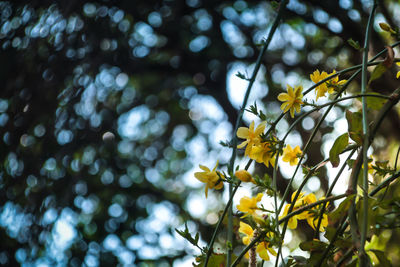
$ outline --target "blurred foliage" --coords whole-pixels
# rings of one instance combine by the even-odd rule
[[[237,106],[226,88],[241,80],[230,73],[242,62],[247,69],[254,63],[261,43],[275,14],[276,3],[267,1],[203,1],[199,0],[131,1],[60,1],[0,1],[0,79],[2,83],[0,94],[0,238],[0,265],[16,266],[22,263],[77,266],[111,266],[133,263],[167,265],[179,262],[189,251],[173,229],[188,221],[190,230],[199,229],[202,240],[209,240],[214,220],[197,216],[189,207],[192,185],[185,180],[185,172],[198,164],[199,154],[226,152],[216,140],[223,131],[229,136],[237,116]],[[359,63],[361,54],[346,42],[350,39],[362,43],[368,1],[298,1],[292,0],[288,6],[284,21],[265,59],[258,92],[253,98],[260,107],[266,108],[268,118],[277,114],[280,106],[273,102],[286,84],[308,79],[308,75],[316,68],[332,70]],[[397,1],[382,1],[377,18],[393,26],[399,25]],[[372,36],[372,53],[379,51],[393,39],[377,27]],[[393,91],[392,79],[384,79],[385,75],[371,84],[371,90],[378,88],[380,93]],[[398,114],[393,113],[384,135],[399,139],[400,132],[391,130],[400,128]],[[298,128],[296,134],[304,142],[315,122],[308,121]],[[319,144],[308,154],[310,166],[324,156]],[[320,130],[318,142],[333,129],[336,116]],[[328,182],[326,178],[321,178],[321,189],[326,190]],[[280,177],[283,189],[286,181]],[[320,177],[327,176],[322,170]]]

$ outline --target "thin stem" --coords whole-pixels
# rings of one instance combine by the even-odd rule
[[[279,221],[280,224],[287,221],[292,217],[303,212],[308,210],[321,204],[325,204],[325,203],[343,198],[349,196],[348,192],[343,194],[322,199],[317,201],[313,203],[302,207],[296,210],[281,218]]]
[[[383,181],[369,193],[369,196],[373,196],[381,190],[386,187],[393,181],[399,177],[400,177],[400,172],[397,172]]]
[[[343,163],[342,166],[334,179],[327,192],[325,196],[328,197],[329,197],[333,190],[333,189],[341,175],[345,168],[347,164],[347,162],[353,155],[356,151],[356,149],[353,149],[352,152],[351,152]],[[326,205],[323,205],[320,212],[319,218],[316,229],[315,228],[314,238],[319,239],[319,232],[320,226],[322,222],[323,215],[326,209]]]
[[[397,170],[397,166],[400,150],[400,145],[399,148],[398,148],[395,160],[394,166],[394,170]]]
[[[221,216],[214,231],[210,242],[208,247],[207,252],[206,258],[204,266],[207,266],[208,262],[212,252],[212,248],[217,234],[223,219],[231,206],[232,201],[235,194],[241,183],[241,181],[240,180],[233,190],[232,194],[231,194],[227,204],[225,207]]]
[[[343,198],[349,196],[347,193],[336,196],[332,196],[325,199],[320,200],[308,205],[302,207],[292,212],[280,219],[279,220],[279,224],[286,222],[292,217],[306,211],[311,209],[319,205],[332,201]],[[232,267],[236,266],[240,261],[242,257],[246,254],[248,250],[252,247],[263,237],[267,234],[267,231],[263,231],[255,238],[245,247],[231,266]]]
[[[369,139],[368,135],[369,133],[367,115],[367,101],[364,95],[362,98],[362,122],[364,139],[363,142],[363,160],[364,164],[363,177],[363,215],[361,229],[360,256],[361,266],[367,266],[368,264],[369,260],[364,249],[368,230],[368,157],[367,152],[369,145]],[[370,32],[373,23],[375,10],[377,6],[377,2],[375,1],[371,12],[368,21],[364,46],[362,67],[361,86],[361,93],[365,94],[367,89],[367,67],[369,47]]]
[[[299,122],[310,114],[323,108],[327,106],[333,105],[342,101],[343,101],[355,98],[368,97],[373,97],[377,98],[390,99],[390,96],[381,95],[373,94],[359,94],[351,96],[345,97],[344,97],[332,101],[318,106],[310,110],[305,113],[300,115],[290,126],[282,140],[285,140],[289,134]]]
[[[267,49],[278,26],[281,19],[288,0],[285,0],[281,2],[279,10],[277,16],[274,21],[263,47],[258,56],[255,67],[247,88],[241,109],[239,111],[238,117],[236,121],[235,129],[234,133],[236,133],[239,126],[241,122],[251,89],[256,79],[257,74],[260,68],[263,57]],[[223,214],[220,219],[214,232],[211,240],[208,249],[204,266],[207,267],[208,262],[212,252],[212,248],[215,240],[216,234],[223,219],[226,213],[228,212],[228,232],[227,241],[232,245],[233,237],[233,220],[232,207],[231,205],[234,194],[235,195],[238,185],[234,190],[232,184],[229,184],[229,200]],[[231,177],[233,174],[234,164],[236,156],[237,148],[237,139],[235,135],[233,137],[233,149],[232,154],[228,168],[228,172]],[[229,266],[231,262],[232,251],[232,247],[229,245],[227,253],[227,265]]]
[[[322,255],[320,260],[316,266],[318,267],[322,265],[323,262],[330,250],[333,246],[336,239],[347,227],[349,223],[346,223],[347,215],[342,218],[341,224],[340,222],[341,227],[338,227],[338,229],[335,233],[331,241],[328,246],[324,251]],[[400,177],[400,172],[397,172],[383,181],[375,188],[369,193],[369,197],[373,197],[375,195],[381,190],[388,187],[390,184],[392,182],[399,177]]]
[[[341,220],[340,225],[337,229],[330,242],[323,252],[321,257],[319,261],[316,265],[318,267],[322,266],[323,263],[332,247],[333,247],[335,242],[338,237],[338,236],[342,234],[346,228],[347,226],[346,222],[347,216],[344,216]]]
[[[331,104],[320,119],[315,127],[304,148],[303,153],[289,182],[287,186],[283,196],[283,200],[285,200],[287,197],[295,176],[306,153],[311,142],[315,136],[322,123],[332,108],[333,108],[334,104]],[[336,96],[334,101],[338,100],[338,99],[342,92],[344,92],[351,81],[356,77],[360,70],[358,70],[351,76],[343,86]],[[289,208],[290,213],[293,209],[295,203],[305,183],[303,183],[298,189],[294,198],[293,199],[291,204]],[[281,237],[283,240],[287,227],[287,221],[283,227]],[[278,255],[279,256],[282,250],[282,244],[280,244],[278,251]],[[282,201],[278,210],[279,214],[283,206],[284,202]],[[278,263],[278,257],[275,263],[276,267]]]

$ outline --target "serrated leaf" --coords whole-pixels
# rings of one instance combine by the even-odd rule
[[[327,244],[319,240],[310,240],[312,241],[307,241],[300,243],[300,248],[304,251],[320,251],[326,248]]]
[[[349,196],[340,203],[340,204],[335,210],[328,214],[328,218],[331,225],[336,223],[347,214],[348,209],[349,209],[352,202],[356,195],[354,194]]]
[[[380,110],[383,106],[387,100],[383,98],[377,97],[367,97],[366,101],[368,108],[370,108],[376,110]],[[374,93],[370,93],[368,94],[380,95],[382,94]]]
[[[340,135],[335,141],[329,153],[331,163],[334,168],[338,166],[340,162],[339,154],[346,148],[349,142],[348,141],[348,137],[349,139],[348,133],[343,133],[345,134]]]
[[[368,85],[375,80],[379,79],[388,69],[388,67],[382,63],[379,63],[374,69],[368,82]]]

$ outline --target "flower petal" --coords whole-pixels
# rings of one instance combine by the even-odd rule
[[[280,93],[277,98],[278,98],[279,101],[287,101],[289,99],[289,95],[286,93]]]
[[[245,127],[242,127],[238,128],[237,132],[237,136],[240,138],[245,139],[247,139],[249,135],[249,129]]]

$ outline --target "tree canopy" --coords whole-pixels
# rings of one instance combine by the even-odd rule
[[[190,229],[200,230],[202,240],[209,241],[217,213],[204,214],[209,209],[222,209],[223,193],[212,193],[213,206],[207,206],[199,199],[205,194],[193,177],[194,168],[211,158],[222,158],[221,165],[227,165],[229,158],[228,148],[238,113],[247,78],[256,61],[259,49],[276,15],[278,1],[210,1],[206,0],[98,1],[35,1],[0,1],[0,78],[2,85],[0,92],[0,238],[0,264],[15,266],[24,263],[77,266],[144,264],[138,266],[166,266],[180,263],[193,252],[174,230],[187,222]],[[310,1],[291,0],[265,57],[249,102],[265,110],[269,119],[277,117],[280,111],[277,96],[290,84],[300,82],[309,83],[309,75],[316,69],[332,71],[361,63],[361,53],[353,46],[364,41],[364,31],[372,1]],[[400,137],[399,113],[393,111],[379,133],[381,137],[373,146],[376,151],[386,153],[397,144]],[[307,165],[312,165],[325,155],[322,148],[329,140],[329,134],[338,127],[337,114],[347,108],[340,105],[320,130],[315,144],[308,153]],[[400,25],[400,4],[396,1],[380,1],[376,20],[395,27]],[[396,40],[376,25],[372,29],[370,54],[374,55]],[[392,69],[371,84],[371,90],[389,94],[398,86],[398,82],[384,77],[395,75],[396,69]],[[304,143],[317,120],[317,116],[301,123],[291,137]],[[318,176],[321,190],[326,191],[329,183],[327,169],[322,167]],[[282,191],[288,182],[283,173],[279,173],[278,189]],[[245,115],[245,122],[250,124],[251,116]],[[357,81],[350,90],[359,90]],[[289,127],[285,120],[279,127]],[[225,147],[215,140],[225,141]]]

